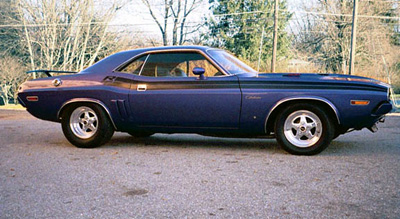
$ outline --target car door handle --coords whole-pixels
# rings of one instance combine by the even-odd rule
[[[143,84],[139,84],[137,87],[137,91],[146,91],[147,89],[147,85]]]

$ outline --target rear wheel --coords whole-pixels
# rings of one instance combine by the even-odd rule
[[[65,136],[72,144],[80,148],[92,148],[97,147],[109,141],[115,131],[110,120],[106,113],[99,105],[90,103],[82,103],[80,104],[73,104],[68,107],[62,114],[62,129]]]
[[[312,155],[317,154],[324,150],[330,143],[334,136],[334,125],[325,112],[321,107],[305,103],[298,103],[284,109],[278,116],[275,125],[275,131],[277,140],[283,149],[292,154],[301,155]]]

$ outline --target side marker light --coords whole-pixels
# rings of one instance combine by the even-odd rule
[[[351,105],[365,105],[363,106],[368,105],[369,105],[370,101],[366,100],[351,100]]]
[[[27,96],[26,98],[28,101],[35,102],[39,100],[38,96]]]

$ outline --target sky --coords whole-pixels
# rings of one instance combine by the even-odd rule
[[[161,34],[159,29],[157,25],[149,13],[148,8],[143,4],[141,0],[131,0],[123,7],[118,11],[116,17],[110,22],[111,30],[119,32],[133,32],[131,33],[140,32],[144,36],[149,37],[156,38],[161,40]],[[207,17],[212,13],[208,9],[209,7],[208,0],[203,0],[200,5],[188,18],[187,24],[191,25],[190,24],[191,22],[196,23],[202,22],[202,18]],[[288,10],[299,11],[299,5],[305,0],[287,0],[289,8]],[[162,0],[154,0],[152,6],[157,13],[157,9],[162,11]],[[169,25],[170,29],[172,26],[170,23]],[[306,2],[310,2],[312,1],[304,1]]]
[[[125,5],[118,13],[114,19],[112,20],[111,25],[119,25],[126,24],[125,29],[133,30],[134,32],[139,31],[146,35],[155,35],[161,38],[161,34],[159,29],[153,18],[151,16],[147,7],[143,4],[141,0],[133,0]],[[201,18],[207,15],[208,9],[208,0],[203,0],[199,5],[199,6],[188,18],[187,23],[196,22],[201,22]],[[159,4],[155,3],[152,7],[155,13],[162,10],[162,5],[160,4],[164,1],[156,0],[153,2],[160,2]],[[172,28],[172,23],[168,25]],[[125,28],[120,27],[121,30]],[[161,20],[161,16],[159,19]],[[172,22],[172,20],[169,21]]]

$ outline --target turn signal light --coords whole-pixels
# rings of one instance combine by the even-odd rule
[[[351,105],[367,105],[371,102],[370,101],[366,100],[351,100]]]

